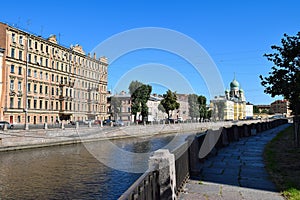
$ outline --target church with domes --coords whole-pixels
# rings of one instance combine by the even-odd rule
[[[214,120],[240,120],[249,118],[253,117],[253,105],[249,104],[246,103],[246,99],[245,96],[244,91],[240,86],[239,82],[235,79],[235,76],[233,80],[230,84],[230,90],[226,89],[225,94],[225,96],[221,96],[217,97],[210,101],[210,107],[212,111],[212,116]]]

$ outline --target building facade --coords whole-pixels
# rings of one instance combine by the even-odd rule
[[[86,55],[81,46],[76,45],[69,48],[59,45],[54,35],[46,39],[36,35],[31,34],[6,24],[0,23],[0,48],[4,48],[3,58],[0,64],[1,69],[0,102],[0,119],[8,121],[11,123],[27,123],[31,124],[46,123],[53,123],[59,120],[70,120],[75,121],[79,120],[96,119],[100,120],[106,118],[107,107],[107,71],[108,63],[105,57],[97,59],[95,53],[92,57],[90,54]]]
[[[252,108],[252,117],[253,115],[253,106],[246,106],[246,100],[245,95],[243,89],[241,89],[239,84],[237,80],[234,77],[234,79],[230,84],[230,90],[226,90],[225,92],[225,96],[220,96],[210,101],[210,107],[212,111],[212,118],[215,120],[237,120],[246,119],[247,115],[251,115],[251,113],[250,109]]]
[[[288,116],[292,115],[291,114],[291,110],[289,108],[289,101],[285,100],[277,100],[272,103],[271,102],[270,109],[270,113],[275,114],[282,114]]]

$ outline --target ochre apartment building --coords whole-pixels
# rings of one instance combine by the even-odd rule
[[[29,124],[54,123],[58,120],[75,121],[79,120],[96,119],[100,120],[107,118],[107,71],[108,63],[105,57],[97,59],[95,54],[91,56],[90,54],[86,55],[81,46],[77,45],[68,48],[58,44],[55,35],[51,36],[47,39],[41,37],[21,30],[6,24],[0,23],[0,119],[14,123],[26,124],[25,119],[26,117]]]

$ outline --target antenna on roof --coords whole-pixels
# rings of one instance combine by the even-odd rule
[[[29,18],[26,22],[26,29],[29,30],[29,26],[31,25],[31,20]]]

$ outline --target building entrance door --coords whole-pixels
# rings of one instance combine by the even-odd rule
[[[10,116],[10,124],[13,124],[13,116]]]
[[[36,124],[36,116],[34,116],[34,122],[32,123]]]

